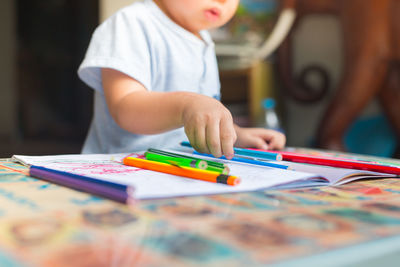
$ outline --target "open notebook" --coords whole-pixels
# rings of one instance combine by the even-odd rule
[[[384,174],[371,172],[294,163],[282,161],[278,163],[290,165],[294,170],[286,170],[223,160],[216,160],[228,164],[231,175],[239,176],[242,180],[239,185],[233,186],[208,182],[157,172],[126,166],[121,163],[123,158],[127,156],[140,156],[144,153],[132,154],[87,154],[44,156],[30,156],[14,155],[13,160],[28,166],[33,165],[90,177],[131,186],[135,188],[134,198],[139,199],[146,199],[213,194],[255,191],[270,188],[288,188],[342,184],[354,180],[366,178],[374,178],[397,177],[396,175]]]

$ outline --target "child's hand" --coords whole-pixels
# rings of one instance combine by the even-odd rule
[[[248,148],[255,148],[267,150],[267,149],[274,150],[279,150],[284,148],[286,141],[285,135],[277,131],[261,128],[243,128],[236,126],[237,140],[235,146],[239,147]]]
[[[218,101],[210,97],[202,95],[188,95],[188,97],[184,100],[186,104],[184,106],[182,118],[185,132],[190,142],[194,149],[201,153],[210,153],[217,157],[225,156],[226,158],[230,159],[234,156],[233,146],[236,140],[236,134],[231,113]]]

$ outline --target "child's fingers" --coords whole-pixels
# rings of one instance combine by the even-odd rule
[[[222,156],[221,147],[220,134],[219,121],[212,121],[207,125],[206,130],[206,140],[208,149],[212,155],[218,158]]]
[[[194,147],[198,152],[203,153],[210,153],[210,152],[207,145],[206,136],[206,131],[205,126],[202,126],[202,125],[195,128],[194,141]]]
[[[286,141],[286,139],[285,135],[279,132],[275,132],[275,133],[271,135],[268,141],[269,147],[269,149],[283,149],[285,145]]]
[[[203,141],[202,143],[201,138],[202,134],[201,133],[202,131],[200,127],[196,127],[193,125],[186,125],[185,128],[185,133],[190,143],[195,150],[201,153],[208,153],[208,150],[205,149],[205,142]],[[204,136],[203,139],[204,140]]]
[[[193,129],[185,125],[184,130],[185,133],[188,139],[188,140],[194,149],[195,149],[194,144],[194,136]]]
[[[266,150],[270,149],[270,146],[265,139],[261,138],[255,138],[252,140],[253,144],[249,146],[252,147],[254,147],[258,149],[261,149]]]
[[[228,159],[231,159],[234,155],[234,151],[233,147],[237,137],[236,134],[235,130],[233,126],[233,122],[230,120],[222,120],[220,123],[220,141],[222,150],[222,154]]]
[[[246,144],[241,144],[248,146],[266,150],[267,149],[280,149],[284,148],[285,143],[286,139],[285,135],[279,132],[273,130],[269,130],[258,128],[248,129],[248,134],[250,130],[252,133],[248,135],[247,136],[247,142],[243,142]]]

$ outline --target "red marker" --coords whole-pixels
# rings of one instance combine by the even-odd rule
[[[400,167],[385,165],[363,161],[352,160],[348,159],[329,157],[317,156],[313,156],[291,152],[278,151],[282,156],[282,160],[291,161],[293,162],[304,163],[336,167],[352,169],[366,170],[371,171],[383,173],[393,174],[400,175]],[[266,150],[260,150],[263,151],[270,152],[272,151]]]

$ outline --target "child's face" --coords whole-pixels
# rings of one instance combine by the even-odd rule
[[[154,1],[166,15],[172,19],[176,23],[187,30],[198,36],[200,30],[210,29],[222,26],[232,18],[238,6],[239,0],[154,0]]]

